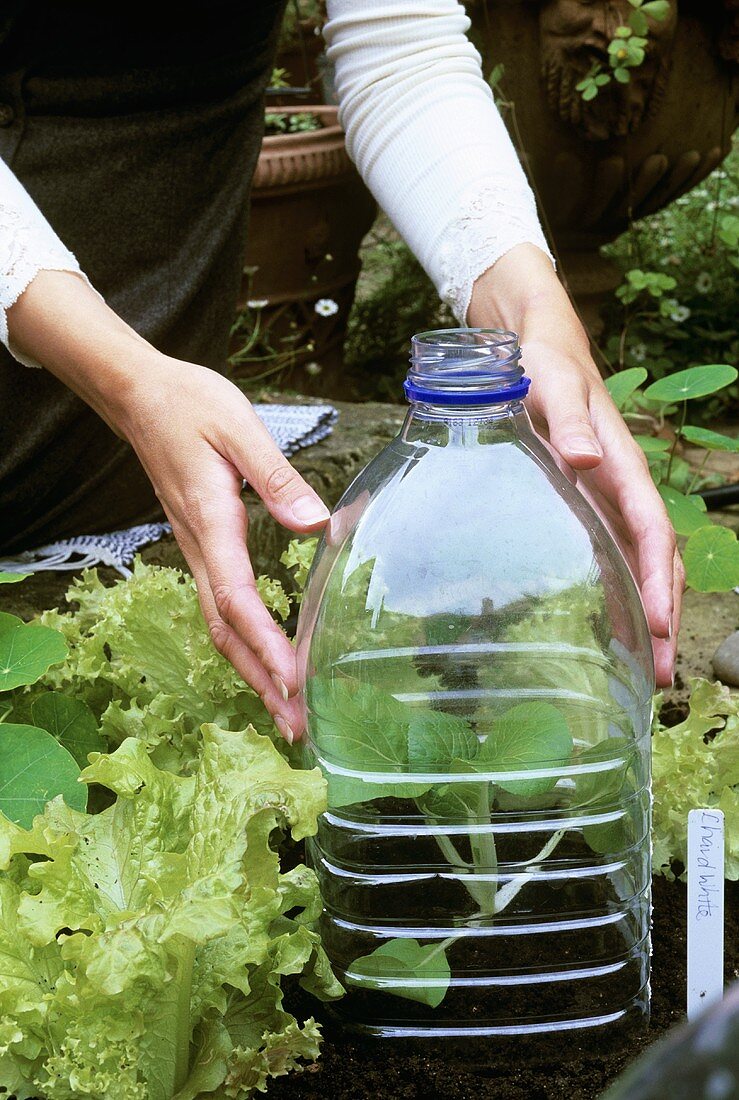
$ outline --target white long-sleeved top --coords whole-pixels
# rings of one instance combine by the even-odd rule
[[[335,65],[336,83],[349,154],[377,200],[431,277],[440,295],[464,322],[474,280],[516,244],[530,242],[549,254],[532,193],[482,73],[479,55],[465,35],[471,23],[457,0],[328,0],[328,22],[324,29],[329,59]],[[9,347],[7,312],[40,270],[67,270],[83,274],[73,254],[65,246],[8,166],[0,159],[0,340]]]

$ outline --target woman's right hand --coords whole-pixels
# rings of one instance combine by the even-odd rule
[[[284,457],[243,393],[226,378],[202,366],[161,357],[147,369],[145,382],[131,391],[121,426],[147,472],[197,584],[201,607],[214,644],[262,698],[283,737],[290,743],[302,733],[303,718],[297,696],[299,688],[294,648],[260,600],[247,547],[248,514],[241,497],[243,479],[257,492],[274,518],[285,527],[303,535],[321,528],[330,516],[325,504]]]
[[[77,274],[42,270],[7,313],[12,346],[48,369],[96,410],[116,433],[131,443],[151,480],[196,581],[202,609],[215,646],[260,695],[284,738],[290,742],[301,735],[304,720],[299,702],[296,660],[292,645],[259,599],[246,543],[247,515],[241,496],[243,479],[259,494],[276,521],[300,535],[316,531],[326,523],[330,514],[316,493],[289,464],[241,391],[218,373],[198,365],[165,357],[124,323]]]

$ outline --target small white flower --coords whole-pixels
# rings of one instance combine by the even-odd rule
[[[673,309],[671,309],[669,316],[672,321],[676,323],[681,323],[688,320],[691,315],[691,310],[687,307],[682,305],[678,305]]]
[[[648,352],[647,346],[642,342],[635,344],[631,351],[632,358],[638,362],[642,362],[647,358]]]
[[[323,368],[315,361],[310,362],[306,363],[305,368],[306,373],[310,376],[316,376],[320,374]]]
[[[247,305],[249,309],[256,310],[260,310],[266,307],[269,303],[269,299],[253,299],[247,301]]]
[[[708,272],[701,272],[697,277],[695,283],[695,288],[698,293],[703,294],[707,294],[712,288],[712,278]]]
[[[339,310],[339,306],[333,299],[327,298],[321,298],[315,303],[314,308],[315,312],[321,316],[328,317],[335,315]]]

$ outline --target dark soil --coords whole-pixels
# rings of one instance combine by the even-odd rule
[[[323,1022],[324,1041],[321,1061],[303,1073],[270,1082],[270,1100],[362,1100],[366,1098],[394,1100],[595,1100],[620,1071],[669,1028],[684,1018],[686,983],[685,886],[659,878],[654,881],[654,919],[651,1023],[646,1033],[632,1038],[627,1048],[615,1052],[604,1049],[604,1035],[572,1041],[571,1049],[532,1058],[532,1050],[490,1041],[488,1065],[471,1072],[444,1048],[411,1048],[396,1041],[368,1039],[347,1033],[332,1019],[330,1011],[299,991],[290,994],[287,1005],[300,1019],[313,1014]],[[739,883],[726,883],[726,982],[739,978]]]

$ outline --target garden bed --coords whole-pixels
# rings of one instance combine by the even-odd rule
[[[571,1053],[564,1057],[565,1041],[538,1048],[525,1040],[506,1045],[490,1039],[482,1064],[473,1073],[445,1048],[422,1047],[411,1050],[392,1041],[368,1040],[345,1032],[334,1020],[329,1009],[297,988],[289,988],[287,1006],[301,1020],[313,1015],[323,1021],[325,1041],[321,1060],[299,1076],[293,1075],[270,1082],[269,1095],[275,1098],[352,1097],[443,1098],[447,1100],[520,1100],[594,1100],[627,1063],[685,1015],[685,886],[657,877],[654,892],[653,1016],[648,1030],[623,1051],[607,1051],[608,1035],[587,1032],[580,1043],[573,1038]],[[405,410],[387,405],[341,406],[340,426],[328,439],[296,456],[295,464],[331,505],[335,502],[346,484],[399,426]],[[663,713],[672,724],[684,716],[689,678],[696,676],[712,677],[710,659],[717,645],[739,624],[739,599],[728,594],[687,593],[675,689],[666,693]],[[29,618],[40,609],[61,605],[71,574],[43,573],[20,584],[0,587],[0,609]],[[252,507],[251,537],[257,572],[271,571],[289,535],[278,529],[259,503]],[[739,978],[739,883],[727,883],[726,980]],[[145,561],[173,565],[183,565],[175,543],[169,537],[143,553]],[[736,514],[715,515],[718,521],[734,527]],[[105,581],[115,579],[114,570],[100,570]]]
[[[613,1053],[606,1052],[596,1033],[586,1033],[581,1043],[574,1042],[568,1056],[537,1063],[529,1049],[523,1059],[514,1041],[509,1047],[491,1039],[489,1046],[489,1067],[466,1074],[457,1060],[446,1057],[442,1047],[425,1053],[406,1049],[389,1040],[380,1041],[353,1036],[341,1029],[326,1010],[304,994],[290,996],[290,1009],[299,1017],[312,1013],[323,1022],[324,1043],[321,1060],[304,1075],[275,1080],[268,1091],[273,1100],[319,1100],[329,1095],[334,1100],[355,1100],[385,1096],[398,1100],[582,1100],[593,1100],[641,1051],[684,1018],[686,993],[686,891],[684,885],[661,878],[654,879],[654,928],[653,933],[652,1010],[650,1026],[628,1049]],[[739,883],[726,883],[726,982],[739,979]]]

